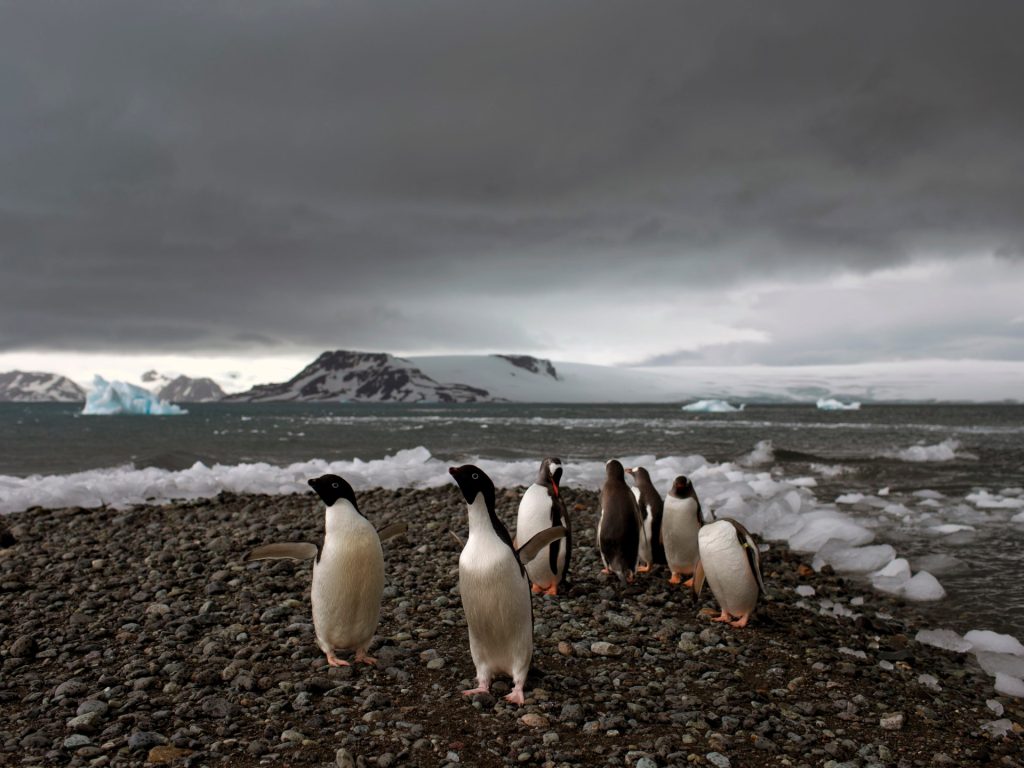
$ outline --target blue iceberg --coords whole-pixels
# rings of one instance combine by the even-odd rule
[[[723,400],[700,400],[681,407],[683,411],[690,412],[721,413],[732,413],[742,411],[746,404],[741,404],[737,407]]]
[[[160,399],[156,395],[141,387],[120,381],[107,382],[103,377],[95,375],[92,389],[87,395],[82,415],[114,415],[119,414],[142,415],[178,415],[187,414],[186,410]]]
[[[817,400],[816,406],[819,410],[836,411],[859,410],[861,406],[861,402],[853,401],[847,404],[833,398],[821,398]]]

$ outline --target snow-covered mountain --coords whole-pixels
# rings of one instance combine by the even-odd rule
[[[617,367],[560,362],[520,355],[462,355],[401,358],[382,353],[338,351],[326,352],[287,383],[259,385],[246,392],[225,397],[225,401],[248,402],[274,401],[467,402],[499,401],[569,403],[648,402],[687,403],[702,399],[719,399],[732,402],[814,403],[820,398],[830,397],[865,402],[1020,402],[1024,397],[1024,363],[1009,361],[915,361],[868,365],[830,366],[757,366]]]
[[[287,382],[259,385],[245,392],[226,396],[224,402],[317,401],[406,402],[486,402],[494,399],[486,389],[461,383],[438,380],[425,373],[411,361],[388,354],[336,350],[322,353],[316,360]]]
[[[141,378],[144,386],[161,399],[170,402],[178,402],[189,403],[218,401],[226,395],[223,389],[212,379],[206,377],[196,378],[180,375],[159,373],[153,369],[144,373]]]
[[[86,392],[69,378],[58,374],[41,372],[24,372],[16,370],[0,374],[0,401],[31,402],[83,402],[86,398]]]

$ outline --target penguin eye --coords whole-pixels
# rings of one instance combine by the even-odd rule
[[[337,483],[332,483],[332,488],[338,488],[339,486],[339,484]]]
[[[475,473],[472,474],[472,479],[476,480],[479,479],[479,474]]]

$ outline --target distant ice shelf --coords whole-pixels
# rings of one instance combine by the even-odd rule
[[[92,390],[88,393],[82,415],[181,415],[188,412],[184,409],[160,399],[152,393],[138,386],[121,381],[107,381],[101,376],[95,375]]]
[[[831,411],[846,411],[859,410],[861,407],[861,403],[857,401],[852,401],[848,403],[844,403],[834,398],[819,398],[816,403],[816,407],[820,410]]]
[[[682,410],[688,412],[721,413],[730,413],[742,411],[746,404],[734,406],[727,402],[722,400],[710,399],[712,400],[701,400],[682,406]]]

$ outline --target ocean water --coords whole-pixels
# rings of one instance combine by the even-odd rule
[[[823,412],[810,405],[751,405],[733,414],[686,413],[676,405],[394,405],[338,404],[190,405],[188,415],[162,417],[82,416],[78,405],[0,403],[0,513],[41,506],[111,504],[214,494],[220,490],[285,492],[304,489],[303,479],[328,467],[353,478],[356,487],[446,484],[448,463],[478,461],[502,484],[528,484],[542,455],[560,455],[566,463],[565,483],[598,488],[604,460],[615,457],[646,464],[663,489],[677,472],[692,473],[705,504],[784,539],[810,515],[823,530],[850,528],[846,544],[863,543],[863,532],[877,544],[888,543],[917,570],[934,573],[948,594],[943,600],[917,604],[938,627],[984,628],[1024,637],[1024,452],[1024,405],[866,405],[859,411]],[[800,494],[784,523],[772,517],[787,492]]]

